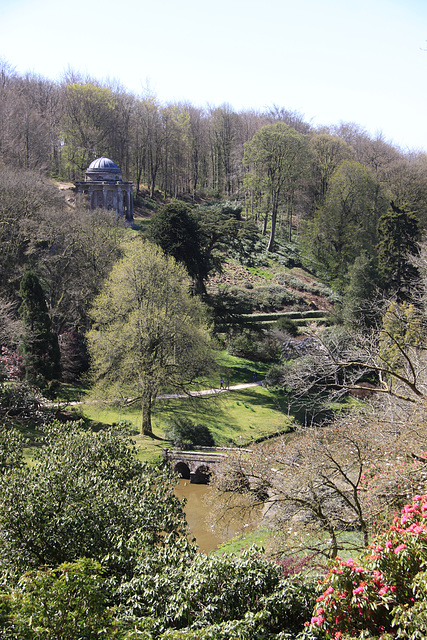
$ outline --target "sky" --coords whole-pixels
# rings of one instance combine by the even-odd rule
[[[21,75],[30,72],[59,82],[69,69],[100,81],[117,81],[134,95],[154,94],[161,103],[184,101],[202,107],[228,104],[237,111],[250,109],[262,110],[277,106],[296,112],[314,126],[337,125],[341,122],[354,122],[373,136],[379,135],[404,151],[427,151],[427,0],[214,0],[105,0],[101,2],[52,0],[0,0],[0,58],[6,61]]]

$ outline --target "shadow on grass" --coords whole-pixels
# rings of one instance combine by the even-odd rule
[[[291,431],[293,419],[288,413],[288,403],[285,397],[281,398],[260,387],[254,387],[245,390],[231,391],[213,396],[207,396],[159,401],[156,405],[154,419],[158,430],[164,429],[177,417],[209,428],[215,440],[216,445],[230,446],[244,446],[261,438],[271,437]]]
[[[170,441],[166,439],[152,432],[153,433],[149,433],[141,434],[148,438],[159,441],[164,442],[168,442]]]
[[[228,379],[230,385],[253,382],[253,374],[257,373],[258,380],[263,378],[272,364],[258,361],[253,361],[228,354],[227,352],[223,351],[216,356],[218,376],[217,374],[217,386],[219,386],[219,380],[221,376],[225,379]]]

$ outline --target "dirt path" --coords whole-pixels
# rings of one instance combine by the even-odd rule
[[[166,394],[157,396],[156,400],[183,398],[194,397],[206,395],[212,395],[219,394],[230,391],[244,389],[261,385],[261,382],[251,382],[253,383],[248,383],[230,386],[226,388],[216,388],[206,389],[198,391],[194,391],[184,394]]]
[[[156,397],[156,400],[176,399],[219,394],[230,391],[244,389],[261,385],[261,382],[252,382],[243,384],[233,385],[226,388],[213,388],[179,394],[165,394]],[[69,402],[46,402],[44,406],[55,407],[77,406],[85,403],[82,401],[71,401]]]

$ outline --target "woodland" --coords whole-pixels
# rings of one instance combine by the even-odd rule
[[[230,105],[198,107],[185,103],[162,104],[149,92],[137,96],[115,83],[109,84],[69,71],[58,83],[34,74],[20,76],[6,60],[0,64],[0,638],[192,640],[255,640],[375,638],[423,638],[427,636],[427,494],[425,402],[426,387],[427,197],[427,153],[400,149],[351,122],[316,129],[300,115],[275,105],[263,111],[234,111]],[[189,538],[183,506],[174,494],[176,478],[165,464],[144,454],[152,443],[182,447],[232,445],[234,450],[212,476],[212,518],[218,524],[261,508],[269,539],[263,547],[242,540],[239,552],[201,553]],[[72,189],[91,162],[101,156],[110,157],[134,185],[135,224],[128,226],[109,210],[89,210]],[[234,382],[251,381],[255,371],[263,383],[233,402],[233,410],[243,417],[234,431],[229,392],[210,404],[161,404],[162,394],[183,394],[217,385],[221,375]],[[109,407],[117,419],[95,420],[91,412],[95,402]],[[266,428],[273,407],[280,420]]]

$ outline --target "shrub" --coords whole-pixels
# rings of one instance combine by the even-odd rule
[[[113,610],[107,607],[111,599],[108,582],[103,578],[101,565],[96,561],[84,558],[74,563],[63,564],[54,569],[45,567],[38,571],[29,572],[23,575],[9,602],[11,629],[18,635],[9,636],[32,640],[47,638],[67,638],[67,640],[76,640],[83,638],[90,640],[105,634],[110,638],[117,637]]]
[[[277,328],[288,333],[292,337],[296,337],[298,334],[298,325],[295,321],[288,317],[283,316],[278,319],[277,324]]]
[[[219,556],[195,555],[187,563],[181,559],[177,562],[170,557],[162,565],[154,566],[151,560],[142,562],[135,572],[133,579],[123,590],[127,605],[133,607],[127,614],[129,618],[136,613],[139,620],[135,620],[138,630],[145,630],[147,621],[155,630],[153,636],[162,640],[264,640],[276,638],[295,637],[314,601],[315,591],[313,581],[303,581],[297,576],[283,577],[282,567],[264,558],[261,549],[252,547],[236,557],[229,553]]]
[[[346,637],[396,637],[414,640],[427,637],[427,496],[415,496],[413,503],[405,506],[388,529],[376,537],[368,552],[357,563],[351,559],[343,561],[339,557],[321,584],[321,590],[311,621],[306,623],[310,637],[340,639]]]
[[[285,286],[277,285],[263,285],[265,286],[258,287],[256,291],[256,308],[259,310],[272,310],[281,309],[286,306],[292,306],[298,304],[306,304],[303,296],[295,292],[288,290]]]
[[[278,340],[268,332],[247,329],[233,335],[229,340],[227,344],[227,350],[232,355],[242,357],[254,361],[272,362],[278,360],[280,353],[280,344]]]
[[[215,446],[215,441],[208,427],[204,425],[196,425],[188,419],[178,417],[173,419],[172,419],[168,428],[165,433],[165,436],[172,441],[174,447],[186,450],[190,450],[197,446]]]

